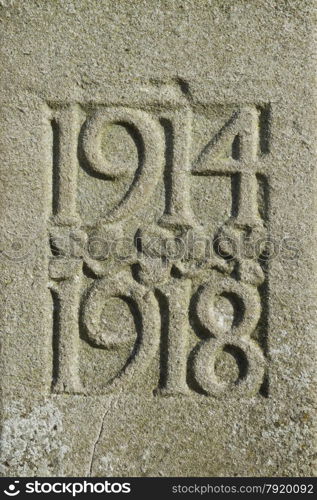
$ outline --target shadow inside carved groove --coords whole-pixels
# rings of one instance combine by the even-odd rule
[[[269,148],[270,140],[270,105],[266,105],[262,106],[256,106],[259,113],[259,139],[260,143],[259,145],[260,153],[264,154],[268,154],[270,152]]]
[[[60,131],[59,126],[56,120],[52,119],[50,123],[51,124],[52,150],[52,214],[56,216],[58,212],[59,196],[60,177],[59,166],[60,158],[59,137]]]
[[[258,207],[259,213],[261,218],[265,221],[267,221],[268,217],[269,209],[269,186],[268,181],[266,176],[262,174],[256,174],[256,177],[258,185],[257,197]]]
[[[174,155],[173,153],[174,149],[174,135],[173,126],[171,120],[165,118],[161,118],[160,123],[163,128],[165,140],[165,159],[164,174],[165,200],[165,213],[170,214],[171,208],[172,182],[172,174]]]
[[[49,245],[51,252],[52,256],[57,257],[61,256],[62,253],[58,245],[58,241],[56,241],[56,239],[52,237],[50,237],[49,240]]]
[[[84,171],[89,175],[97,179],[102,180],[114,180],[113,176],[108,175],[97,172],[93,169],[87,159],[83,146],[83,139],[87,126],[88,120],[83,123],[79,133],[77,152],[77,156],[79,164]]]
[[[262,348],[266,357],[268,354],[268,329],[269,323],[268,325],[269,319],[269,289],[267,280],[265,280],[259,288],[259,291],[261,303],[261,315],[256,329],[252,336],[252,338],[258,342]]]
[[[155,296],[158,302],[160,311],[161,323],[160,358],[160,367],[159,382],[158,387],[162,388],[166,386],[167,378],[168,356],[168,345],[169,323],[169,303],[167,298],[160,290],[156,289],[155,292]]]
[[[58,377],[59,371],[59,357],[60,335],[60,300],[56,291],[50,290],[52,299],[52,323],[53,321],[52,330],[52,351],[53,355],[52,372],[52,387],[56,382]]]
[[[183,94],[187,96],[190,96],[190,89],[188,81],[182,78],[178,78],[180,77],[176,78],[176,82],[179,86]]]
[[[183,278],[182,277],[182,274],[180,270],[176,267],[178,266],[172,265],[171,272],[170,274],[172,278],[179,279]]]
[[[231,150],[231,155],[234,160],[239,160],[241,152],[240,153],[241,145],[241,141],[240,136],[241,135],[237,134],[234,139],[232,143]]]
[[[269,397],[270,386],[270,382],[268,373],[265,373],[264,376],[263,382],[259,390],[259,393],[262,397],[267,398]]]
[[[207,392],[201,388],[201,387],[196,380],[194,368],[195,359],[201,347],[202,342],[201,342],[195,346],[190,353],[188,357],[187,367],[186,380],[188,387],[192,390],[199,394],[203,395],[207,395]]]
[[[141,272],[142,274],[142,266],[138,263],[136,263],[131,265],[131,271],[133,279],[138,283],[142,283]]]
[[[142,247],[142,233],[140,227],[136,232],[134,236],[133,241],[135,247],[137,251],[137,252],[141,254],[143,250]]]
[[[84,261],[83,264],[83,274],[86,278],[93,279],[98,279],[98,275],[94,273],[94,272]]]
[[[230,383],[237,383],[246,377],[248,372],[248,361],[243,350],[234,345],[227,344],[216,360],[214,369],[217,377],[221,382]]]
[[[233,217],[237,217],[238,215],[239,208],[240,194],[240,190],[241,176],[239,173],[235,173],[230,176],[231,178],[231,216]]]
[[[137,167],[135,171],[134,177],[130,186],[127,191],[124,195],[119,205],[128,198],[135,185],[140,177],[145,159],[145,149],[144,142],[142,136],[136,128],[128,124],[122,123],[117,123],[117,125],[120,125],[126,128],[134,142],[137,152],[138,161],[137,162]]]
[[[196,334],[200,339],[205,340],[209,338],[214,336],[212,332],[202,323],[197,313],[197,308],[200,296],[204,289],[202,284],[192,296],[189,305],[189,323],[192,328]]]

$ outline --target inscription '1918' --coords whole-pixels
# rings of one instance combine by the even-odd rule
[[[266,215],[259,203],[259,192],[266,184],[269,149],[268,132],[269,114],[267,106],[245,105],[232,109],[229,117],[216,133],[207,138],[198,155],[192,155],[193,136],[192,127],[196,107],[184,99],[174,105],[149,106],[148,110],[104,105],[92,106],[49,104],[49,116],[53,131],[53,214],[51,220],[51,241],[54,251],[49,264],[50,285],[55,303],[53,392],[85,393],[86,389],[81,379],[79,348],[83,340],[96,349],[115,351],[128,342],[134,341],[134,347],[121,368],[96,391],[102,393],[130,388],[137,384],[156,356],[160,357],[160,375],[155,388],[155,394],[188,394],[194,391],[207,396],[248,396],[267,391],[266,346],[260,335],[265,297],[265,270],[260,257],[263,249],[255,243],[266,236]],[[117,183],[126,177],[125,164],[115,164],[107,159],[103,147],[103,134],[113,125],[123,127],[133,139],[137,152],[137,170],[121,200],[89,222],[83,219],[78,210],[78,173],[83,161],[89,175],[99,183]],[[198,176],[227,176],[232,183],[232,207],[230,216],[217,227],[211,239],[215,252],[206,256],[193,251],[194,242],[210,236],[193,211],[191,200],[191,181]],[[82,249],[93,233],[95,241],[109,241],[131,233],[135,252],[119,262],[110,257],[99,259]],[[134,340],[128,332],[110,332],[102,319],[104,304],[115,297],[127,305],[135,323],[137,335]],[[151,201],[160,182],[165,185],[162,211],[148,222],[138,215]],[[222,353],[232,356],[236,365],[235,379],[221,380],[216,370]],[[219,301],[230,305],[232,313],[219,319],[217,309]],[[73,240],[72,252],[65,251],[65,234]],[[232,251],[237,244],[244,248],[238,253]],[[194,344],[190,333],[193,329],[196,336]],[[250,244],[256,251],[248,254]]]

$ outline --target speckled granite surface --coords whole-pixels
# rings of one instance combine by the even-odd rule
[[[0,286],[2,440],[1,470],[3,475],[130,476],[307,476],[316,474],[316,103],[315,0],[109,1],[4,1],[0,2],[1,31],[1,153],[0,176],[1,229]]]

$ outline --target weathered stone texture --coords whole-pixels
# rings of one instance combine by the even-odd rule
[[[3,475],[130,476],[299,476],[316,474],[316,191],[315,0],[212,0],[24,1],[0,1],[1,31],[1,162],[0,169],[1,231],[0,283],[1,307],[2,471]]]

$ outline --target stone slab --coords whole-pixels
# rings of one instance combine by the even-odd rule
[[[316,145],[315,0],[242,0],[46,1],[0,1],[1,30],[1,165],[0,169],[1,235],[0,282],[1,308],[2,474],[6,476],[310,476],[316,473]]]

